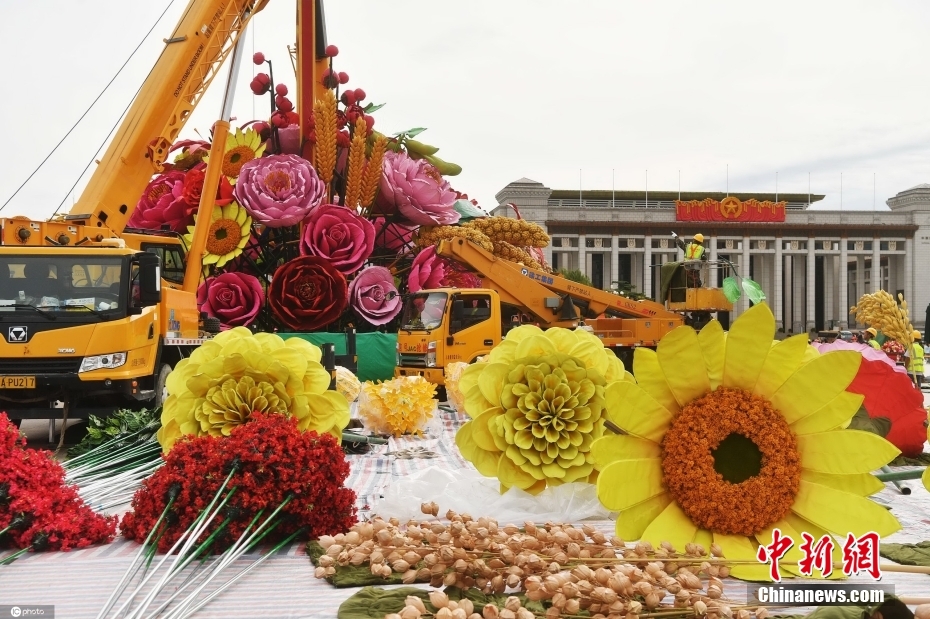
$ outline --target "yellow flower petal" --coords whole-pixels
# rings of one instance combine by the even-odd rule
[[[755,394],[770,400],[773,395],[800,366],[805,351],[808,346],[808,336],[804,334],[798,334],[775,344],[770,350],[764,362],[754,389]]]
[[[661,459],[657,458],[617,460],[601,468],[597,483],[597,497],[608,510],[620,511],[641,503],[663,492]]]
[[[624,381],[610,384],[605,391],[606,409],[607,418],[628,433],[658,443],[669,428],[674,415],[659,403],[637,384]]]
[[[501,363],[482,364],[484,367],[478,379],[478,384],[482,396],[494,406],[498,408],[501,404],[501,392],[509,371],[509,366]]]
[[[824,473],[843,474],[867,473],[885,465],[899,455],[900,451],[892,444],[880,436],[868,432],[856,430],[838,430],[799,436],[797,438],[802,468]]]
[[[834,351],[819,356],[799,368],[775,393],[770,400],[774,407],[780,411],[789,425],[814,413],[846,389],[855,377],[862,359],[861,354],[855,351]]]
[[[784,576],[800,575],[799,562],[805,557],[799,546],[804,542],[800,531],[796,530],[787,519],[783,518],[755,535],[755,539],[761,547],[772,543],[774,529],[778,528],[782,536],[790,537],[794,543],[785,553],[779,562],[780,574]],[[817,576],[818,572],[814,570],[813,578]],[[766,563],[767,570],[770,567]]]
[[[841,535],[851,532],[857,537],[871,531],[875,532],[884,537],[900,529],[901,525],[888,510],[868,499],[822,485],[815,484],[801,480],[798,494],[792,507],[791,511],[831,532]]]
[[[923,484],[928,491],[930,491],[930,467],[925,469],[923,474],[921,478]]]
[[[288,370],[291,377],[303,377],[307,371],[309,360],[305,357],[296,349],[292,347],[283,347],[271,353],[271,357],[282,363]]]
[[[667,382],[666,377],[660,365],[656,351],[645,348],[637,348],[634,352],[633,373],[638,384],[652,398],[672,414],[677,414],[680,408],[676,399]]]
[[[811,414],[790,424],[792,431],[799,435],[818,433],[845,427],[860,408],[865,396],[843,391],[818,410]]]
[[[480,449],[472,438],[472,432],[474,421],[468,421],[456,432],[455,441],[463,457],[472,463],[481,474],[488,477],[496,477],[499,466],[499,460],[502,455],[500,452],[493,454],[485,450]]]
[[[504,456],[499,458],[497,476],[501,483],[509,488],[514,486],[525,490],[534,495],[546,488],[546,483],[540,485],[534,477],[521,468],[515,465],[508,457]]]
[[[767,304],[762,303],[754,306],[741,315],[733,324],[727,336],[724,369],[723,386],[751,391],[756,383],[766,358],[771,348],[775,332],[775,319]]]
[[[657,547],[664,541],[669,541],[678,551],[683,551],[686,544],[691,543],[698,529],[697,525],[692,522],[676,502],[671,502],[646,528],[641,538],[644,541],[648,541]]]
[[[715,532],[713,536],[714,542],[720,546],[726,559],[737,561],[745,561],[750,562],[732,566],[730,572],[732,576],[748,581],[765,582],[771,581],[770,567],[766,564],[757,563],[757,548],[751,539],[741,535],[730,535]]]
[[[484,364],[472,364],[463,370],[459,380],[459,390],[463,395],[468,393],[473,387],[477,387],[478,383],[478,379],[483,369]]]
[[[713,533],[708,530],[699,528],[695,535],[692,543],[699,544],[704,547],[705,551],[709,552],[710,547],[713,542]]]
[[[691,401],[704,395],[710,391],[710,383],[697,333],[691,327],[681,326],[672,330],[661,339],[657,349],[657,357],[667,383],[679,406],[683,407]]]
[[[663,493],[621,512],[616,522],[615,528],[617,536],[625,540],[636,540],[641,538],[648,525],[666,509],[673,499],[669,493]]]
[[[713,320],[703,327],[698,335],[699,342],[709,380],[710,390],[716,390],[722,382],[725,353],[725,344],[724,333],[721,325],[718,320]]]
[[[493,419],[500,414],[500,409],[491,409],[476,417],[472,423],[472,432],[471,436],[477,446],[481,449],[493,452],[499,451],[495,443],[489,425]]]
[[[827,486],[859,496],[867,497],[884,489],[884,483],[870,473],[837,474],[825,473],[808,470],[801,470],[801,479],[808,482]]]
[[[553,342],[542,334],[529,336],[519,342],[514,354],[516,360],[528,357],[539,357],[549,355],[558,352]]]
[[[285,340],[272,334],[267,334],[272,336],[281,342],[283,346],[290,349],[294,349],[310,361],[320,363],[322,358],[322,352],[320,348],[305,340],[299,337],[292,337]],[[262,349],[265,350],[264,342],[262,342]],[[273,348],[265,352],[273,352]],[[273,339],[269,342],[273,346]]]
[[[590,453],[593,461],[600,471],[609,464],[622,459],[657,458],[661,457],[661,447],[656,443],[647,439],[629,435],[606,434],[593,442]]]

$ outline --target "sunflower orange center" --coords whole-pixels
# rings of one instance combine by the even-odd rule
[[[224,156],[222,170],[224,175],[230,177],[234,177],[238,176],[243,165],[249,161],[255,158],[255,151],[248,146],[243,145],[239,145],[227,151]]]
[[[223,256],[231,252],[237,248],[239,243],[242,238],[242,233],[238,223],[231,219],[223,218],[214,222],[209,229],[206,247],[207,251],[211,254],[219,256]]]
[[[727,534],[754,535],[782,519],[789,511],[798,492],[800,479],[800,457],[795,436],[782,415],[766,400],[743,390],[721,388],[686,405],[676,417],[662,442],[662,466],[665,485],[689,518],[701,528]]]

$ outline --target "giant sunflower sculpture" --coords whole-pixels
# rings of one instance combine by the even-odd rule
[[[265,150],[265,145],[262,140],[260,134],[251,128],[244,131],[239,128],[227,135],[226,146],[223,159],[222,172],[230,181],[234,182],[244,164],[263,155]],[[207,156],[202,159],[208,163],[210,158]]]
[[[719,544],[728,560],[747,562],[733,567],[734,576],[752,580],[768,580],[769,567],[756,562],[757,546],[770,544],[775,527],[796,541],[781,563],[787,575],[796,570],[802,531],[819,538],[827,532],[843,536],[874,531],[884,536],[901,528],[896,519],[885,509],[865,497],[881,489],[883,484],[870,474],[900,453],[892,444],[871,433],[842,429],[858,410],[863,396],[845,391],[857,372],[862,355],[851,350],[817,354],[803,334],[774,344],[775,318],[764,303],[745,312],[726,334],[715,320],[698,333],[689,327],[679,327],[663,338],[657,350],[638,349],[633,357],[636,382],[622,382],[606,387],[607,418],[628,434],[604,436],[591,446],[600,475],[597,480],[598,497],[607,508],[621,512],[616,524],[617,535],[625,539],[642,539],[656,544],[666,541],[681,549],[688,543]]]
[[[219,268],[224,266],[229,261],[241,255],[250,237],[252,219],[245,209],[234,201],[227,205],[213,208],[211,218],[212,222],[208,232],[203,261],[204,265],[214,264]],[[191,247],[195,226],[188,226],[188,233],[184,237],[187,247]]]
[[[166,384],[169,396],[164,405],[158,439],[166,453],[182,435],[229,435],[235,426],[248,422],[253,412],[286,414],[297,418],[299,429],[328,432],[339,438],[350,419],[348,401],[339,392],[328,390],[331,378],[319,362],[322,354],[319,348],[299,338],[284,340],[277,335],[266,333],[253,334],[246,327],[238,327],[224,332],[197,348],[189,358],[181,360],[169,375]]]
[[[593,481],[596,477],[590,447],[604,432],[605,387],[629,378],[621,362],[591,333],[556,328],[545,331],[528,325],[511,330],[504,341],[492,350],[486,363],[473,364],[462,373],[459,383],[466,413],[472,418],[456,433],[456,442],[461,452],[483,475],[500,479],[502,493],[514,485],[536,495],[548,486],[577,481]]]

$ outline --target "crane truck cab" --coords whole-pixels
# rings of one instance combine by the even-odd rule
[[[670,262],[662,265],[660,275],[660,292],[659,297],[669,310],[683,314],[687,324],[698,330],[715,318],[732,311],[733,305],[726,297],[723,290],[715,285],[729,275],[733,267],[728,260],[684,260],[679,262]]]

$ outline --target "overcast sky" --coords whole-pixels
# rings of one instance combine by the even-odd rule
[[[451,182],[489,209],[497,205],[493,195],[509,182],[524,176],[563,189],[584,189],[633,188],[653,190],[677,190],[696,190],[775,191],[794,192],[810,191],[827,195],[820,207],[836,209],[846,209],[873,209],[873,176],[877,209],[896,193],[930,179],[930,80],[926,79],[930,2],[805,1],[751,2],[734,1],[508,0],[331,0],[325,6],[329,41],[340,47],[336,69],[350,73],[350,87],[366,89],[370,101],[388,104],[376,114],[376,127],[385,133],[426,126],[422,141],[441,147],[439,156],[462,165],[465,171]],[[88,176],[69,192],[140,85],[185,6],[185,0],[1,0],[0,57],[5,62],[0,91],[4,114],[4,146],[0,151],[0,200],[2,204],[52,149],[121,66],[167,6],[167,13],[115,83],[73,135],[0,215],[48,216],[64,199],[66,211]],[[271,0],[248,32],[248,53],[259,49],[275,62],[275,78],[296,89],[286,46],[294,41],[295,1]],[[234,113],[241,123],[267,110],[267,100],[256,101],[247,88],[254,66],[244,63]],[[183,133],[205,132],[219,113],[222,86],[216,82]]]

